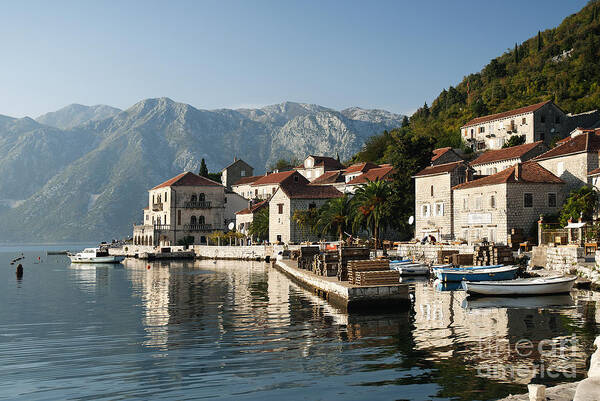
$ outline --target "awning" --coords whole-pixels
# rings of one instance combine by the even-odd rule
[[[586,223],[584,222],[579,222],[575,223],[571,222],[564,228],[570,228],[568,229],[575,228],[580,228],[586,225]]]

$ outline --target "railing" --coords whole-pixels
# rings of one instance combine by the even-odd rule
[[[183,208],[192,208],[203,209],[207,209],[211,208],[211,201],[187,201],[189,202],[184,202]]]
[[[155,224],[154,226],[154,230],[159,231],[169,231],[171,229],[170,225],[159,224]]]
[[[154,203],[152,206],[152,210],[155,211],[162,211],[163,209],[163,203]]]
[[[184,230],[189,231],[208,231],[212,230],[212,224],[190,224],[188,225],[184,225]]]

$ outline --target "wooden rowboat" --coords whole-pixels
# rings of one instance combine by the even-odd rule
[[[511,280],[515,278],[519,269],[518,266],[503,266],[499,267],[480,269],[465,270],[447,269],[441,269],[436,272],[437,277],[443,282],[456,281],[490,281]]]
[[[553,277],[543,277],[491,282],[473,282],[467,281],[463,282],[463,287],[469,294],[491,296],[518,295],[538,295],[566,293],[570,292],[577,277],[561,276],[555,276]]]

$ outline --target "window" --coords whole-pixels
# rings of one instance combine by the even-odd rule
[[[541,132],[539,135],[539,140],[543,140],[541,141],[545,140],[545,132]]]
[[[276,239],[277,237],[277,242],[282,242],[282,236],[281,235],[277,235]]]
[[[246,172],[245,170],[241,170],[240,175],[241,177],[245,177],[246,176]]]
[[[431,185],[430,190],[430,194],[433,198],[434,194],[434,189],[433,185]]]
[[[533,194],[531,193],[524,193],[524,198],[523,207],[526,208],[532,208],[533,206]]]
[[[479,127],[479,133],[484,133],[485,131],[485,127],[481,126],[483,127]]]
[[[168,197],[167,196],[167,192],[165,192],[165,196],[164,201],[167,202]]]
[[[429,217],[430,215],[430,205],[428,204],[423,204],[422,207],[422,217]]]
[[[228,199],[227,196],[225,196],[224,201],[225,205],[226,204]]]
[[[462,232],[463,238],[461,238],[467,241],[469,240],[469,230],[467,229],[463,229],[463,234]]]
[[[545,114],[541,114],[540,117],[540,119],[541,123],[545,123]]]
[[[190,225],[192,225],[192,226],[197,224],[197,220],[196,216],[191,216],[190,221]]]
[[[559,177],[563,174],[565,170],[564,166],[564,162],[561,162],[557,163],[557,174]]]
[[[146,220],[149,220],[149,215],[144,216],[146,217]]]
[[[295,174],[293,178],[294,182],[296,182],[296,184],[299,180],[298,176],[296,175]],[[310,171],[308,175],[310,176]]]
[[[477,210],[481,210],[482,208],[482,197],[480,196],[476,196],[474,199],[474,209]]]
[[[472,137],[474,133],[474,129],[471,129],[471,137]]]
[[[556,124],[560,124],[561,123],[561,119],[560,115],[556,115],[558,116],[555,116],[555,122]]]
[[[198,219],[198,224],[203,225],[205,224],[205,216],[199,216]]]
[[[180,225],[181,225],[181,210],[178,210],[177,213],[177,224]]]
[[[276,192],[277,188],[278,187],[273,187],[272,190],[272,194],[274,194]]]
[[[557,194],[555,193],[548,193],[548,207],[556,207],[557,205]]]
[[[526,123],[526,119],[524,116],[522,119],[522,125],[525,125]]]
[[[468,210],[468,198],[464,197],[466,198],[463,198],[463,210]]]
[[[442,203],[436,203],[435,208],[435,215],[438,216],[443,216],[444,214],[444,204]]]
[[[490,227],[488,231],[488,241],[491,242],[495,242],[496,240],[496,229]]]
[[[283,214],[283,209],[284,205],[280,203],[281,204],[277,204],[278,208],[278,214]]]
[[[193,203],[197,202],[197,197],[194,193],[193,195],[191,195],[190,201]]]
[[[204,202],[205,200],[205,195],[204,193],[200,193],[198,197],[199,202]]]
[[[490,198],[490,208],[496,208],[496,202],[495,195],[491,195]]]

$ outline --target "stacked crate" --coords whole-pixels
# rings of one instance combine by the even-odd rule
[[[343,247],[342,250],[342,261],[341,265],[338,269],[337,273],[337,277],[339,281],[344,281],[348,280],[348,262],[355,261],[368,260],[370,256],[370,249],[362,247]]]
[[[355,272],[354,284],[362,286],[385,285],[389,285],[398,284],[400,279],[400,273],[397,271],[387,270],[389,271],[359,271]]]
[[[450,259],[454,254],[458,254],[458,251],[454,250],[438,250],[437,253],[437,263],[439,264],[446,263],[450,263]]]
[[[470,265],[473,263],[473,254],[457,254],[452,254],[450,263],[455,266],[459,266]]]
[[[358,277],[360,277],[360,273],[367,272],[385,272],[390,271],[389,266],[389,260],[354,260],[348,262],[347,269],[347,276],[350,284],[365,285],[363,284],[358,284],[357,281]]]
[[[319,246],[304,246],[300,248],[300,252],[298,258],[298,266],[300,269],[311,270],[312,268],[315,256],[319,254]]]
[[[508,246],[513,250],[518,250],[521,243],[525,241],[525,237],[522,229],[513,228],[511,231],[510,235],[508,237]]]
[[[513,263],[513,259],[512,252],[511,248],[504,246],[496,246],[490,245],[488,246],[476,246],[475,251],[473,255],[473,265],[480,266],[494,265],[503,264],[508,264]]]

